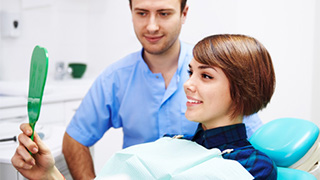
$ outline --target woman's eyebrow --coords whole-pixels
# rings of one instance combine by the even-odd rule
[[[214,70],[217,71],[213,66],[205,65],[201,65],[197,68],[200,69],[208,69],[209,68]]]

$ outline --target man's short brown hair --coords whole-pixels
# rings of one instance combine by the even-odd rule
[[[229,80],[230,88],[230,94],[233,102],[232,106],[233,110],[231,116],[235,117],[239,115],[251,115],[266,107],[270,100],[274,92],[275,86],[275,74],[271,58],[267,50],[260,42],[253,38],[243,35],[237,35],[223,34],[221,35],[214,35],[205,38],[196,44],[193,51],[194,59],[200,63],[221,68]]]
[[[181,13],[182,13],[186,5],[187,1],[188,0],[181,0]],[[129,0],[130,8],[132,8],[132,0]]]

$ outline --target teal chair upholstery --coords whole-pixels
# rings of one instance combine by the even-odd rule
[[[277,167],[277,171],[278,175],[277,180],[318,180],[313,175],[307,172],[301,170],[289,168],[279,167]]]
[[[319,130],[319,129],[315,124],[310,121],[294,118],[281,118],[269,122],[265,124],[261,127],[251,136],[249,140],[254,147],[268,155],[276,164],[278,168],[278,179],[305,179],[302,177],[313,176],[308,172],[320,159]]]

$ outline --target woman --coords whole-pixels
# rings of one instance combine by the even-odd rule
[[[189,70],[190,78],[184,85],[185,92],[187,97],[187,110],[185,114],[190,121],[200,122],[192,140],[208,149],[217,148],[221,150],[225,159],[230,159],[238,161],[255,179],[277,179],[276,168],[272,160],[263,153],[253,148],[247,140],[245,126],[242,122],[243,117],[257,112],[266,107],[270,100],[274,91],[275,85],[275,76],[271,59],[269,54],[263,45],[253,38],[242,35],[216,35],[205,38],[196,44],[193,51],[194,58],[189,65]],[[49,151],[37,135],[34,143],[28,137],[31,133],[31,129],[28,124],[24,124],[20,126],[24,133],[19,136],[20,145],[12,159],[12,163],[18,171],[28,178],[34,177],[36,172],[39,179],[52,177],[63,178],[55,166],[52,156]],[[33,159],[27,151],[26,148],[35,154]]]
[[[272,160],[263,153],[254,149],[247,140],[245,126],[242,122],[243,116],[249,115],[257,112],[267,106],[273,94],[275,86],[275,75],[270,55],[262,44],[253,38],[241,35],[216,35],[205,38],[194,47],[193,53],[194,57],[189,66],[190,79],[184,85],[184,87],[188,101],[185,115],[188,120],[199,122],[199,126],[192,140],[209,149],[213,148],[217,148],[224,152],[229,152],[222,155],[226,159],[232,159],[237,161],[253,175],[257,179],[276,179],[276,169]]]

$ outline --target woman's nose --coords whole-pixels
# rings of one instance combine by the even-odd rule
[[[190,77],[184,84],[184,89],[186,93],[189,92],[195,92],[196,88],[194,83],[193,82],[192,78]]]

